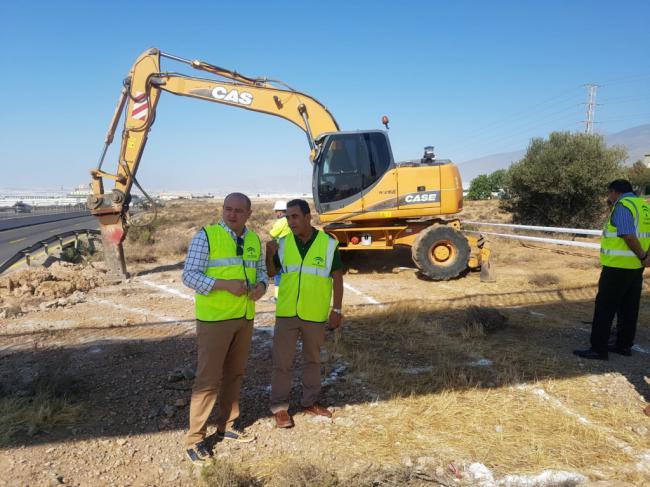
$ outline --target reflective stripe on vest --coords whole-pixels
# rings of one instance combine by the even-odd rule
[[[624,197],[618,201],[612,210],[605,224],[601,240],[600,257],[600,261],[603,266],[630,269],[635,269],[642,268],[643,264],[636,254],[630,249],[624,239],[618,236],[616,228],[611,221],[614,210],[619,204],[622,205],[630,211],[634,219],[635,229],[635,234],[640,243],[644,253],[650,248],[650,206],[643,198],[635,197]]]
[[[276,310],[276,317],[291,317],[298,316],[301,320],[316,322],[325,322],[328,318],[332,292],[332,279],[330,275],[335,252],[338,242],[322,231],[319,232],[302,260],[294,235],[289,235],[280,239],[278,254],[282,267],[282,271]]]
[[[243,256],[237,256],[237,246],[231,235],[220,225],[212,225],[204,228],[209,244],[209,256],[208,265],[205,271],[207,276],[225,280],[245,280],[251,286],[257,282],[257,263],[261,254],[261,245],[259,237],[252,231],[247,232],[242,245]],[[253,319],[255,311],[255,302],[249,299],[247,295],[235,296],[226,290],[215,290],[206,295],[195,293],[195,310],[197,320],[211,322],[242,318]]]

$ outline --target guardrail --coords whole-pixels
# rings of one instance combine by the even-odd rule
[[[24,259],[27,266],[31,265],[32,255],[43,248],[45,255],[49,255],[50,247],[60,247],[62,251],[67,245],[74,244],[75,247],[78,247],[80,236],[85,235],[90,242],[92,236],[100,235],[101,231],[90,229],[84,230],[77,230],[65,232],[47,238],[19,251],[0,265],[0,273],[2,273],[15,265]]]
[[[463,221],[463,224],[479,226],[510,228],[514,229],[553,233],[566,233],[576,235],[581,235],[598,236],[602,235],[602,230],[597,230],[559,227],[550,227],[526,225],[495,223],[468,221]],[[495,236],[520,240],[524,240],[545,243],[595,249],[599,249],[601,245],[591,242],[580,242],[576,241],[514,234],[480,231],[465,230],[466,233],[479,233],[482,235]]]
[[[26,211],[18,211],[13,207],[0,207],[0,220],[10,218],[20,218],[56,213],[65,213],[82,211],[87,209],[86,204],[78,204],[76,205],[62,205],[40,206],[32,206],[30,210]]]
[[[89,210],[78,211],[78,210],[74,212],[60,213],[53,213],[41,215],[37,215],[15,218],[9,218],[0,220],[0,231],[40,224],[82,217],[91,215]]]

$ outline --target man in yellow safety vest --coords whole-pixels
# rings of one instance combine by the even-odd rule
[[[190,424],[186,439],[187,455],[192,462],[201,463],[211,456],[210,448],[205,441],[208,419],[215,405],[219,402],[216,438],[244,442],[254,441],[253,437],[231,425],[239,415],[239,401],[240,387],[249,353],[252,336],[256,301],[265,294],[268,279],[260,238],[245,225],[252,212],[250,199],[242,193],[231,193],[224,199],[222,219],[218,224],[206,226],[196,234],[189,247],[183,273],[183,283],[195,291],[195,308],[198,357],[196,378],[193,386],[190,409]]]
[[[574,354],[582,358],[608,360],[608,351],[626,356],[631,356],[636,330],[644,268],[650,266],[650,257],[648,251],[650,247],[650,205],[642,198],[636,196],[629,181],[625,180],[615,180],[608,185],[608,200],[612,206],[602,234],[600,250],[600,259],[602,267],[595,304],[591,335],[591,348],[584,350],[574,350]],[[617,330],[615,343],[608,346],[608,341],[613,319],[617,315]]]
[[[287,220],[292,233],[282,238],[277,243],[274,239],[267,243],[267,266],[271,277],[282,269],[277,303],[272,355],[273,363],[271,391],[271,411],[279,428],[291,428],[294,422],[288,412],[291,386],[291,371],[298,338],[302,339],[302,384],[303,388],[301,404],[305,411],[315,415],[331,417],[332,413],[317,402],[320,391],[320,349],[324,342],[327,323],[331,329],[340,327],[342,319],[343,277],[342,264],[335,239],[311,226],[311,215],[308,202],[298,199],[287,202]]]
[[[276,217],[276,219],[269,233],[271,237],[277,240],[290,234],[291,230],[289,227],[286,216],[287,206],[285,201],[279,200],[275,202],[273,209]],[[277,302],[280,281],[281,269],[278,269],[278,273],[274,277],[274,296],[273,301]]]

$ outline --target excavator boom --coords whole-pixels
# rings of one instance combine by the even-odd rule
[[[252,78],[197,60],[192,61],[164,53],[156,49],[150,49],[138,57],[124,83],[97,168],[92,170],[92,193],[87,201],[92,213],[99,218],[105,256],[110,276],[117,281],[127,276],[122,247],[122,243],[126,235],[126,215],[129,206],[131,189],[136,179],[139,164],[151,126],[155,120],[157,105],[162,92],[195,98],[285,118],[304,131],[308,139],[311,160],[317,156],[318,148],[316,141],[323,133],[338,131],[338,126],[334,118],[325,106],[310,96],[287,87],[274,86],[282,82],[272,82],[265,78]],[[124,125],[116,173],[109,173],[102,169],[107,150],[113,139],[119,120],[124,115]],[[199,78],[176,73],[161,72],[161,57],[187,64],[195,69],[221,77],[226,80]],[[113,188],[108,194],[104,189],[104,179],[113,180]]]

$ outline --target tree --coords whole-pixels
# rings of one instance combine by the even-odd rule
[[[466,197],[469,200],[476,200],[489,199],[491,196],[491,187],[489,178],[486,174],[481,174],[473,179],[470,184],[470,188]]]
[[[648,189],[650,189],[650,169],[641,160],[637,160],[633,165],[626,170],[626,176],[633,186],[635,190],[640,194],[648,194]]]
[[[512,212],[514,221],[519,223],[555,226],[579,227],[583,228],[600,226],[605,206],[606,187],[609,182],[623,175],[622,163],[627,155],[625,149],[620,147],[608,148],[600,135],[564,132],[555,132],[550,134],[548,141],[538,137],[532,140],[523,159],[512,165],[506,176],[505,188],[510,198],[502,203],[506,209]]]
[[[506,170],[504,169],[500,169],[488,175],[483,174],[476,177],[471,181],[469,190],[466,198],[470,200],[475,200],[490,199],[493,193],[499,192],[503,189],[505,180]]]
[[[504,169],[500,169],[495,171],[488,176],[490,187],[492,192],[498,192],[503,190],[505,182],[507,171]]]

